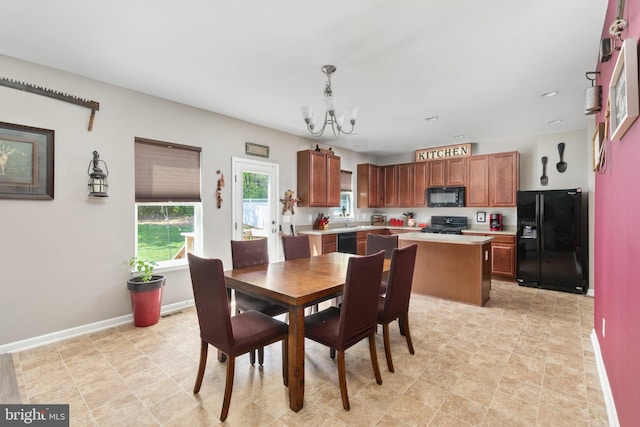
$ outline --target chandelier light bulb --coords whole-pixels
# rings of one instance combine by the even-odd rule
[[[300,110],[304,120],[308,124],[311,119],[312,120],[314,107],[310,105],[304,105],[300,107]]]

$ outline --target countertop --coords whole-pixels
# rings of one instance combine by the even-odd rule
[[[400,230],[408,232],[421,232],[421,227],[382,226],[364,225],[359,225],[357,226],[343,227],[343,226],[331,228],[324,230],[302,229],[297,230],[297,234],[319,235],[334,234],[373,230],[380,230],[387,229]],[[505,235],[516,236],[516,229],[508,227],[500,231],[491,231],[488,226],[486,227],[482,227],[472,226],[472,227],[462,231],[463,235],[470,233],[483,233],[497,235]]]
[[[403,233],[398,235],[399,240],[403,240],[423,242],[435,242],[442,243],[459,244],[482,245],[491,241],[494,238],[490,236],[472,236],[466,235],[444,234],[439,234],[416,232],[412,232],[408,233]]]
[[[300,229],[296,230],[298,234],[318,235],[334,234],[354,232],[363,231],[378,230],[391,229],[397,230],[418,231],[422,229],[415,227],[382,226],[364,225],[358,225],[360,226],[340,227],[330,228],[326,230]]]
[[[515,227],[506,227],[502,229],[504,230],[498,231],[492,231],[487,227],[481,227],[473,226],[469,228],[462,231],[463,234],[472,233],[482,233],[500,235],[507,235],[514,236],[518,233]]]

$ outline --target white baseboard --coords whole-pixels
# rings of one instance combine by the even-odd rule
[[[595,292],[593,288],[589,288],[586,294],[586,295],[590,297],[595,298]]]
[[[616,411],[615,404],[609,382],[601,352],[597,335],[595,329],[593,329],[591,335],[591,339],[595,355],[596,363],[600,381],[603,392],[610,427],[618,427],[620,426]]]
[[[0,346],[0,354],[18,352],[67,339],[133,322],[133,314],[126,315],[88,324],[35,337],[6,344]],[[165,315],[194,305],[194,299],[183,301],[162,306],[161,311],[161,315]]]

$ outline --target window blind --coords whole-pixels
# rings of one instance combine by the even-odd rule
[[[352,173],[351,171],[341,170],[340,173],[340,191],[352,191]]]
[[[201,148],[139,138],[135,138],[135,202],[201,202],[200,187],[200,158]]]

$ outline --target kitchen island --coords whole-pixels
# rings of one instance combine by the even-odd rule
[[[399,246],[401,247],[416,243],[418,247],[412,287],[412,292],[480,306],[484,306],[490,298],[491,278],[491,236],[473,236],[412,232],[399,235]]]

